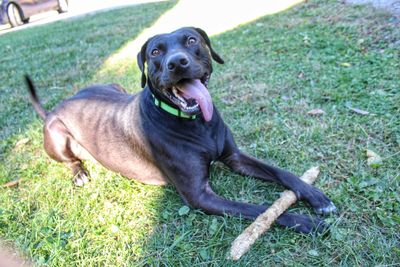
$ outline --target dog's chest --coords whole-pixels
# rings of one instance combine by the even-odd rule
[[[218,123],[212,123],[206,124],[202,123],[197,125],[193,124],[186,125],[183,123],[178,125],[146,125],[145,130],[145,135],[151,149],[151,153],[156,159],[157,163],[167,162],[169,164],[157,164],[164,166],[184,166],[189,161],[186,159],[192,159],[197,162],[209,163],[218,159],[222,153],[224,145],[225,136],[224,132],[225,128]]]

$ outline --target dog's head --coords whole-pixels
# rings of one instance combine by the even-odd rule
[[[142,74],[142,88],[147,83],[152,93],[162,100],[177,107],[183,112],[192,115],[202,113],[205,120],[207,121],[211,120],[213,109],[211,97],[207,89],[208,82],[212,71],[212,59],[221,64],[225,63],[220,56],[212,49],[209,38],[205,32],[199,28],[185,27],[170,33],[157,35],[149,39],[143,46],[137,57],[137,61]],[[147,61],[147,79],[145,72],[145,64]]]

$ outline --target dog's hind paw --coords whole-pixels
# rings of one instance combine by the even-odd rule
[[[88,173],[85,171],[81,171],[73,178],[73,182],[75,186],[81,187],[88,183],[90,181]]]
[[[291,228],[297,232],[307,234],[312,234],[316,233],[320,234],[325,232],[328,230],[329,226],[325,221],[317,217],[308,216],[308,215],[288,213],[285,213],[279,217],[277,222],[281,225]]]

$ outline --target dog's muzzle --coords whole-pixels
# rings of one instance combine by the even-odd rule
[[[164,87],[162,91],[168,98],[172,102],[179,107],[181,111],[189,115],[195,115],[202,113],[203,117],[206,121],[210,121],[213,113],[213,105],[212,100],[207,88],[209,79],[209,75],[207,72],[203,73],[200,66],[193,65],[190,58],[185,53],[179,52],[171,55],[165,63],[164,67],[169,80],[177,80]]]

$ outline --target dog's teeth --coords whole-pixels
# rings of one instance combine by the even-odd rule
[[[176,98],[180,101],[184,108],[185,107],[187,106],[187,103],[184,98],[182,98],[179,94],[178,90],[177,90],[175,86],[174,88],[173,86],[172,91]]]
[[[198,104],[196,103],[192,106],[187,106],[186,108],[187,112],[188,110],[189,112],[198,108]]]

